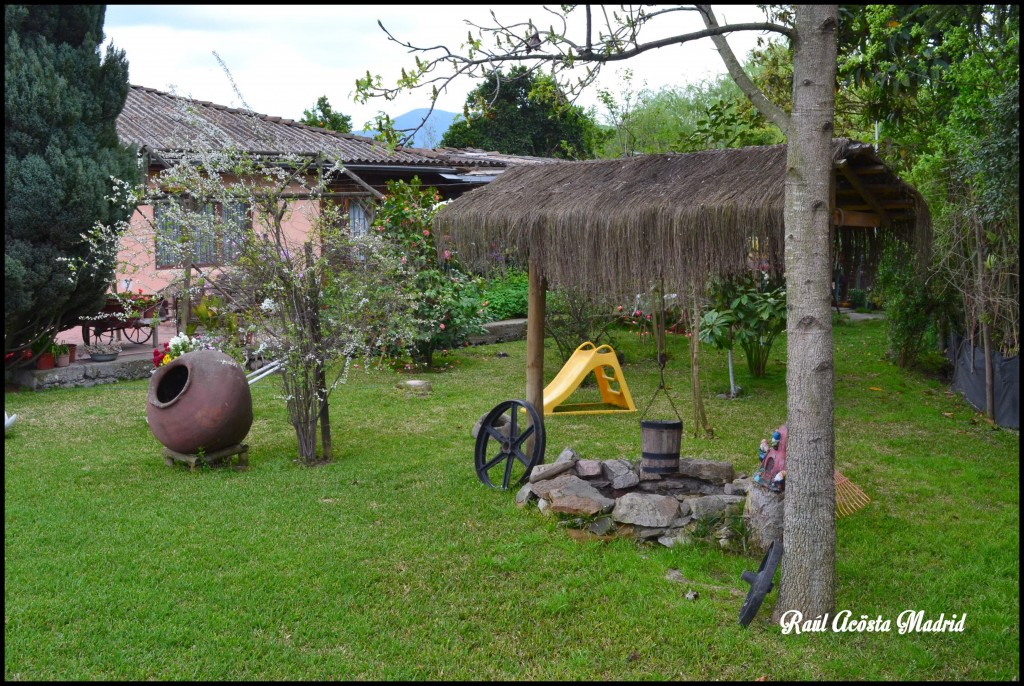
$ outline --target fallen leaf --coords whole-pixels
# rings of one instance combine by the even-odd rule
[[[948,418],[953,418],[954,416],[954,414],[950,412],[943,412],[942,415]]]
[[[883,389],[879,387],[873,386],[868,388],[870,389],[868,390],[877,391],[882,391]]]

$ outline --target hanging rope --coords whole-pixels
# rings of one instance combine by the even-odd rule
[[[645,418],[659,392],[663,392],[677,418],[681,422],[683,421],[680,414],[670,396],[665,381],[664,372],[668,357],[663,353],[662,344],[665,332],[664,321],[664,303],[663,290],[659,288],[657,307],[655,311],[655,338],[660,381],[659,385],[652,396],[641,416],[641,422]]]

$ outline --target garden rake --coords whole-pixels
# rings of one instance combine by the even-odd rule
[[[871,500],[863,491],[838,471],[834,471],[834,480],[836,492],[836,515],[837,519],[854,513],[868,504]]]

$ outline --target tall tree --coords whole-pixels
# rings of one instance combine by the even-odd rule
[[[990,353],[997,350],[1009,358],[1020,353],[1019,223],[1019,5],[881,5],[850,13],[840,36],[845,48],[839,73],[859,92],[865,118],[878,122],[880,149],[896,166],[904,169],[928,201],[935,225],[934,257],[928,285],[919,273],[900,276],[918,292],[930,285],[938,302],[957,306],[942,308],[940,323],[971,338],[985,350],[987,413],[994,420],[994,373]],[[887,321],[892,339],[906,338],[921,319],[914,311],[906,322],[895,316],[899,308],[887,306]],[[895,288],[899,300],[907,301],[908,289]]]
[[[533,73],[521,66],[514,66],[506,76],[499,68],[489,72],[482,83],[469,93],[464,110],[464,118],[456,120],[440,140],[443,146],[480,148],[512,154],[579,159],[593,158],[601,133],[594,119],[580,107],[570,104],[550,76]]]
[[[22,349],[67,327],[79,316],[93,314],[101,308],[103,295],[112,279],[116,256],[117,228],[129,218],[133,208],[116,206],[104,197],[111,194],[111,177],[132,182],[140,177],[133,150],[119,144],[115,123],[128,94],[128,66],[123,52],[110,46],[101,58],[105,5],[6,5],[5,10],[5,352]]]
[[[435,96],[458,75],[491,69],[498,63],[533,64],[532,70],[548,65],[556,75],[576,65],[586,65],[586,75],[566,88],[570,93],[591,84],[602,64],[631,58],[649,50],[711,37],[735,82],[761,113],[787,136],[785,199],[787,298],[787,415],[789,441],[784,555],[780,596],[775,612],[797,610],[811,618],[834,610],[835,578],[833,359],[830,301],[830,193],[835,92],[837,11],[836,5],[797,5],[793,25],[769,21],[719,26],[709,5],[630,8],[596,17],[587,4],[583,34],[572,40],[566,16],[556,14],[562,25],[539,31],[534,22],[478,27],[478,38],[470,34],[465,55],[446,48],[420,48],[387,36],[417,53],[415,70],[406,73],[395,90],[382,87],[380,78],[369,75],[356,81],[361,98],[373,96],[392,97],[402,88],[428,86]],[[792,114],[768,100],[746,74],[723,36],[739,30],[772,31],[789,37],[794,51]],[[650,24],[662,25],[680,11],[698,11],[706,29],[643,42],[641,35]],[[451,73],[435,75],[436,68],[449,66]],[[484,44],[484,34],[494,39],[496,47]]]
[[[310,109],[305,110],[300,122],[307,125],[319,127],[343,133],[350,133],[352,129],[351,116],[334,111],[328,100],[327,95],[319,96],[315,105]]]

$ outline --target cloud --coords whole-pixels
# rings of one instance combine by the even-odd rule
[[[373,99],[363,106],[352,102],[356,80],[368,71],[382,76],[385,84],[395,84],[403,67],[410,68],[414,59],[407,49],[389,40],[377,24],[378,18],[396,38],[419,46],[448,45],[454,49],[466,40],[470,28],[463,20],[468,18],[479,24],[492,24],[489,8],[479,6],[393,5],[306,6],[295,5],[239,6],[194,5],[184,6],[139,6],[109,5],[104,30],[115,46],[127,52],[131,83],[166,90],[173,84],[181,94],[230,106],[242,106],[212,53],[220,54],[248,104],[257,112],[296,119],[322,95],[326,95],[335,109],[352,116],[354,126],[359,127],[381,109],[394,116],[428,105],[429,92],[405,93],[393,102]],[[725,72],[708,39],[698,44],[655,50],[640,57],[605,66],[598,85],[617,92],[615,70],[625,67],[635,72],[634,84],[653,87],[682,85]],[[494,11],[503,23],[525,22],[530,17],[538,27],[550,24],[553,16],[537,6],[495,6]],[[438,108],[458,112],[476,81],[462,76],[438,102]],[[753,6],[731,6],[717,13],[733,22],[763,20],[763,14]],[[735,34],[728,40],[741,57],[754,45],[756,34]],[[593,85],[579,102],[585,106],[595,105],[597,88]],[[681,13],[673,31],[685,20],[698,29],[695,13]]]

